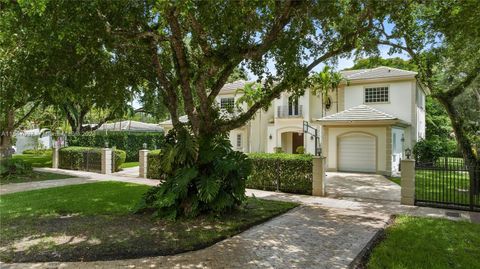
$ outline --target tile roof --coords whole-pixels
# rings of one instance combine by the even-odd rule
[[[361,121],[382,120],[396,120],[397,118],[391,115],[373,108],[369,106],[365,105],[360,105],[355,107],[342,111],[341,112],[318,119],[318,121]]]
[[[235,91],[239,89],[243,89],[247,83],[251,83],[250,82],[243,80],[238,80],[231,83],[227,83],[222,87],[221,92],[228,92]]]
[[[188,121],[188,116],[186,115],[184,115],[179,117],[179,121],[182,123],[187,123]],[[171,120],[167,120],[159,123],[159,125],[172,125],[172,120],[170,119]]]
[[[381,66],[376,68],[370,69],[348,70],[340,71],[344,78],[348,80],[356,80],[371,79],[381,78],[404,77],[414,77],[418,72],[409,71],[385,66]]]

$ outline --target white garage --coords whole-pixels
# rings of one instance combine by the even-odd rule
[[[376,140],[374,136],[361,133],[351,133],[339,137],[338,144],[338,170],[341,171],[364,172],[368,172],[372,173],[376,172]]]

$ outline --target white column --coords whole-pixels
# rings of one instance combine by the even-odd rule
[[[53,168],[57,169],[59,164],[59,149],[56,147],[55,147],[52,152],[52,168]]]
[[[147,176],[148,158],[148,156],[149,150],[140,150],[139,153],[139,174],[141,178],[146,178]]]
[[[101,171],[102,174],[111,174],[112,172],[112,149],[108,148],[103,148],[102,151]]]
[[[401,161],[401,204],[408,205],[414,205],[415,201],[415,160],[410,159],[406,159]]]
[[[313,170],[312,195],[315,196],[325,196],[326,194],[325,186],[326,170],[326,157],[320,156],[314,156],[313,159]]]

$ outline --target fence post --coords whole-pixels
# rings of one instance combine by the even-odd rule
[[[110,148],[102,148],[102,154],[101,169],[101,173],[104,174],[111,174],[112,172],[112,149]]]
[[[139,153],[139,174],[140,178],[147,178],[148,157],[149,150],[140,150]]]
[[[52,168],[53,168],[57,169],[59,165],[59,149],[58,147],[54,147],[52,154]]]
[[[315,196],[325,196],[325,189],[326,167],[326,157],[317,156],[313,156],[313,170],[312,195]]]
[[[401,161],[401,168],[402,166],[401,175],[401,204],[406,205],[415,205],[415,160],[410,159],[406,159]]]

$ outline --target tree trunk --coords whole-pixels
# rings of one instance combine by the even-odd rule
[[[5,129],[1,130],[0,141],[1,139],[0,148],[0,156],[8,158],[12,155],[12,137],[14,129],[14,110],[8,110],[6,114],[6,122]]]
[[[453,105],[453,99],[446,96],[440,95],[435,96],[445,108],[449,116],[456,139],[462,152],[463,158],[466,165],[469,171],[470,181],[472,185],[472,190],[474,194],[480,194],[480,172],[477,170],[480,170],[480,162],[477,157],[474,151],[471,143],[464,131],[463,126],[464,124],[464,120]]]

